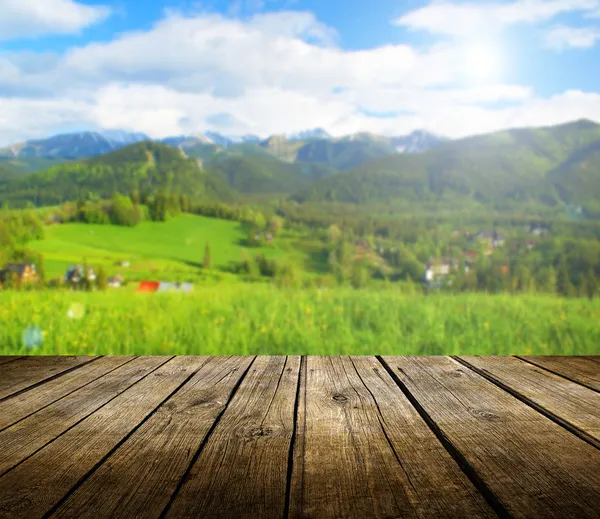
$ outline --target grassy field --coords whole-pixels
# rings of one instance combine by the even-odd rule
[[[140,294],[116,290],[105,293],[33,292],[0,292],[0,354],[69,354],[73,355],[136,354],[195,354],[199,355],[260,354],[370,355],[513,354],[574,354],[591,355],[600,353],[600,300],[565,300],[544,296],[491,296],[480,294],[457,296],[446,295],[416,296],[402,295],[393,289],[356,291],[342,288],[324,291],[280,289],[270,285],[237,284],[197,288],[193,294]]]
[[[246,234],[240,223],[191,215],[184,215],[166,222],[144,222],[135,227],[127,227],[107,225],[69,224],[46,228],[45,240],[33,242],[28,246],[44,255],[47,277],[63,276],[69,265],[86,261],[95,266],[103,265],[109,274],[120,273],[127,276],[128,272],[115,266],[116,262],[127,260],[132,264],[129,273],[138,278],[162,273],[180,274],[185,277],[197,273],[204,256],[206,243],[210,244],[213,269],[223,269],[232,261],[240,261]],[[277,241],[272,247],[252,248],[251,253],[262,253],[269,257],[293,256],[298,254],[284,238]]]

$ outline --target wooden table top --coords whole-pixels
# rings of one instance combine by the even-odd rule
[[[527,518],[600,518],[600,357],[264,357],[0,357],[0,518],[160,518],[407,517],[448,518],[510,517]]]

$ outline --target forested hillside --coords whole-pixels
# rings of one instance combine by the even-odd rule
[[[398,199],[422,201],[440,199],[467,199],[498,206],[509,205],[511,201],[520,203],[529,201],[551,205],[563,202],[596,208],[600,197],[600,126],[589,121],[580,121],[551,128],[510,130],[446,143],[433,150],[418,155],[395,155],[372,161],[314,185],[293,197],[299,201],[335,201],[368,204]]]
[[[387,204],[408,207],[423,205],[440,209],[492,208],[510,211],[527,207],[544,208],[581,207],[589,217],[600,216],[600,125],[583,120],[555,127],[510,130],[442,143],[425,153],[395,154],[388,140],[365,134],[338,140],[319,139],[306,142],[275,138],[259,143],[242,143],[223,148],[198,140],[186,147],[183,142],[173,141],[171,146],[145,141],[102,156],[56,166],[30,175],[11,162],[0,162],[0,200],[20,207],[30,202],[37,206],[58,204],[67,200],[90,200],[110,198],[115,192],[127,194],[134,190],[151,195],[159,191],[186,195],[194,201],[232,201],[240,195],[288,195],[296,202],[316,204],[338,202],[368,206]],[[357,162],[361,165],[344,170]],[[293,161],[290,154],[298,154]]]
[[[207,173],[212,173],[226,181],[231,188],[242,193],[256,194],[261,193],[291,193],[305,188],[315,181],[323,179],[335,174],[336,170],[325,165],[316,164],[284,163],[273,157],[267,156],[229,156],[225,155],[206,163]]]
[[[93,159],[61,165],[23,177],[0,183],[0,199],[16,206],[31,202],[37,205],[54,205],[69,200],[89,200],[110,198],[115,193],[127,194],[134,191],[151,195],[159,191],[163,191],[175,194],[185,194],[192,199],[229,201],[236,197],[223,179],[200,169],[195,159],[184,158],[180,151],[169,146],[150,142],[142,142]]]

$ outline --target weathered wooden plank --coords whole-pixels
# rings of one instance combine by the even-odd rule
[[[461,357],[460,360],[523,400],[599,448],[600,448],[600,393],[595,392],[581,385],[513,357]]]
[[[2,365],[9,362],[12,362],[18,359],[22,358],[23,357],[15,356],[0,356],[0,365]]]
[[[258,357],[254,363],[192,467],[165,517],[249,518],[282,517],[285,509],[288,461],[294,426],[294,411],[300,363],[300,357]]]
[[[133,357],[103,357],[94,362],[89,363],[59,377],[9,399],[0,402],[0,431],[22,419],[74,392],[133,359]]]
[[[583,358],[596,362],[600,363],[600,356],[586,356]]]
[[[253,360],[250,356],[225,358],[211,357],[195,376],[179,391],[163,405],[102,464],[56,511],[52,517],[104,518],[159,517],[169,501],[212,425],[224,409],[235,387]]]
[[[101,407],[159,366],[167,360],[159,357],[128,357],[131,361],[116,370],[8,428],[0,432],[0,475],[53,440],[75,424]]]
[[[445,449],[394,381],[375,357],[351,357],[352,362],[362,382],[375,402],[377,407],[372,411],[379,415],[381,427],[415,492],[407,495],[413,498],[412,504],[417,512],[418,517],[447,518],[464,517],[496,517],[496,515],[473,484],[465,475],[456,462]]]
[[[35,356],[24,357],[16,361],[3,364],[0,368],[0,399],[4,399],[29,387],[57,376],[79,366],[93,361],[97,358],[82,356],[78,357],[56,356],[58,357]]]
[[[427,415],[435,427],[475,472],[503,509],[513,517],[532,518],[567,517],[600,518],[600,503],[596,497],[600,492],[600,451],[453,359],[442,357],[388,357],[384,359],[400,385],[410,392],[421,412]]]
[[[596,391],[600,391],[600,368],[597,362],[581,357],[540,356],[528,356],[519,358],[583,385]]]
[[[383,433],[400,463],[398,470],[404,472],[415,492],[408,496],[413,498],[411,505],[419,517],[496,517],[494,512],[460,469],[379,362],[373,357],[352,357],[352,366],[361,380],[352,379],[361,392],[363,401],[373,400],[375,404],[373,410]],[[311,516],[304,504],[304,478],[306,469],[304,465],[305,449],[311,446],[306,430],[313,431],[305,421],[306,399],[306,384],[302,380],[298,412],[298,422],[291,492],[290,517]],[[313,509],[315,516],[328,516],[327,508],[321,510],[316,505]],[[324,496],[315,501],[327,502],[330,496]],[[331,398],[331,393],[327,392],[319,398]],[[369,399],[364,392],[365,388],[371,394]],[[315,471],[319,470],[318,463],[315,459]],[[320,489],[314,485],[313,493]],[[306,379],[306,369],[302,377]],[[330,441],[337,441],[334,436]]]
[[[28,518],[39,518],[50,512],[94,467],[100,463],[163,402],[183,385],[207,359],[200,357],[177,357],[167,362],[101,408],[31,457],[0,478],[0,515],[3,519]]]
[[[413,408],[381,365],[373,358],[344,358],[308,357],[306,363],[306,383],[302,390],[301,408],[296,449],[303,453],[296,455],[292,481],[290,517],[491,517],[495,515]]]

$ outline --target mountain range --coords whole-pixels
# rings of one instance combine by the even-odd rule
[[[365,204],[387,202],[399,199],[417,201],[455,200],[464,201],[470,200],[488,205],[516,205],[533,201],[551,206],[563,203],[600,208],[600,125],[588,120],[587,119],[548,128],[527,128],[502,131],[443,143],[435,148],[420,154],[386,156],[360,165],[340,175],[320,181],[293,197],[300,202],[320,202],[329,201]]]
[[[406,141],[363,133],[336,139],[317,134],[299,141],[283,135],[257,141],[250,140],[221,146],[206,137],[181,137],[155,142],[143,140],[99,156],[57,164],[52,158],[36,157],[29,160],[50,161],[51,167],[35,172],[16,168],[12,163],[27,159],[13,156],[0,163],[0,200],[21,206],[30,201],[37,205],[60,203],[65,200],[109,197],[116,191],[126,194],[133,189],[150,193],[163,190],[187,195],[199,200],[236,201],[248,195],[283,196],[300,203],[320,204],[333,202],[369,205],[442,204],[462,209],[472,206],[516,209],[531,205],[559,208],[565,204],[581,206],[591,215],[600,215],[600,125],[587,119],[552,127],[513,129],[456,140],[445,140],[419,131]],[[413,143],[428,149],[414,154]]]
[[[356,155],[352,158],[339,159],[337,164],[329,164],[337,167],[340,163],[342,168],[351,167],[373,157],[398,153],[418,153],[434,147],[443,142],[443,138],[419,130],[408,136],[388,138],[364,134],[359,134],[338,139],[334,138],[322,129],[317,128],[289,135],[278,135],[263,139],[254,135],[232,137],[209,131],[199,135],[185,135],[163,138],[155,141],[179,148],[189,156],[205,160],[221,153],[233,155],[255,155],[268,154],[287,162],[306,161],[305,157],[314,157],[309,162],[316,161],[329,163],[333,154]],[[97,156],[113,151],[134,143],[153,140],[143,133],[133,133],[117,130],[109,130],[100,132],[88,131],[57,135],[44,139],[31,140],[0,149],[0,162],[17,159],[32,163],[34,159],[73,160]],[[331,148],[323,151],[324,155],[320,156],[318,149]],[[372,147],[377,149],[372,152],[364,150]],[[357,149],[356,153],[348,150]]]

